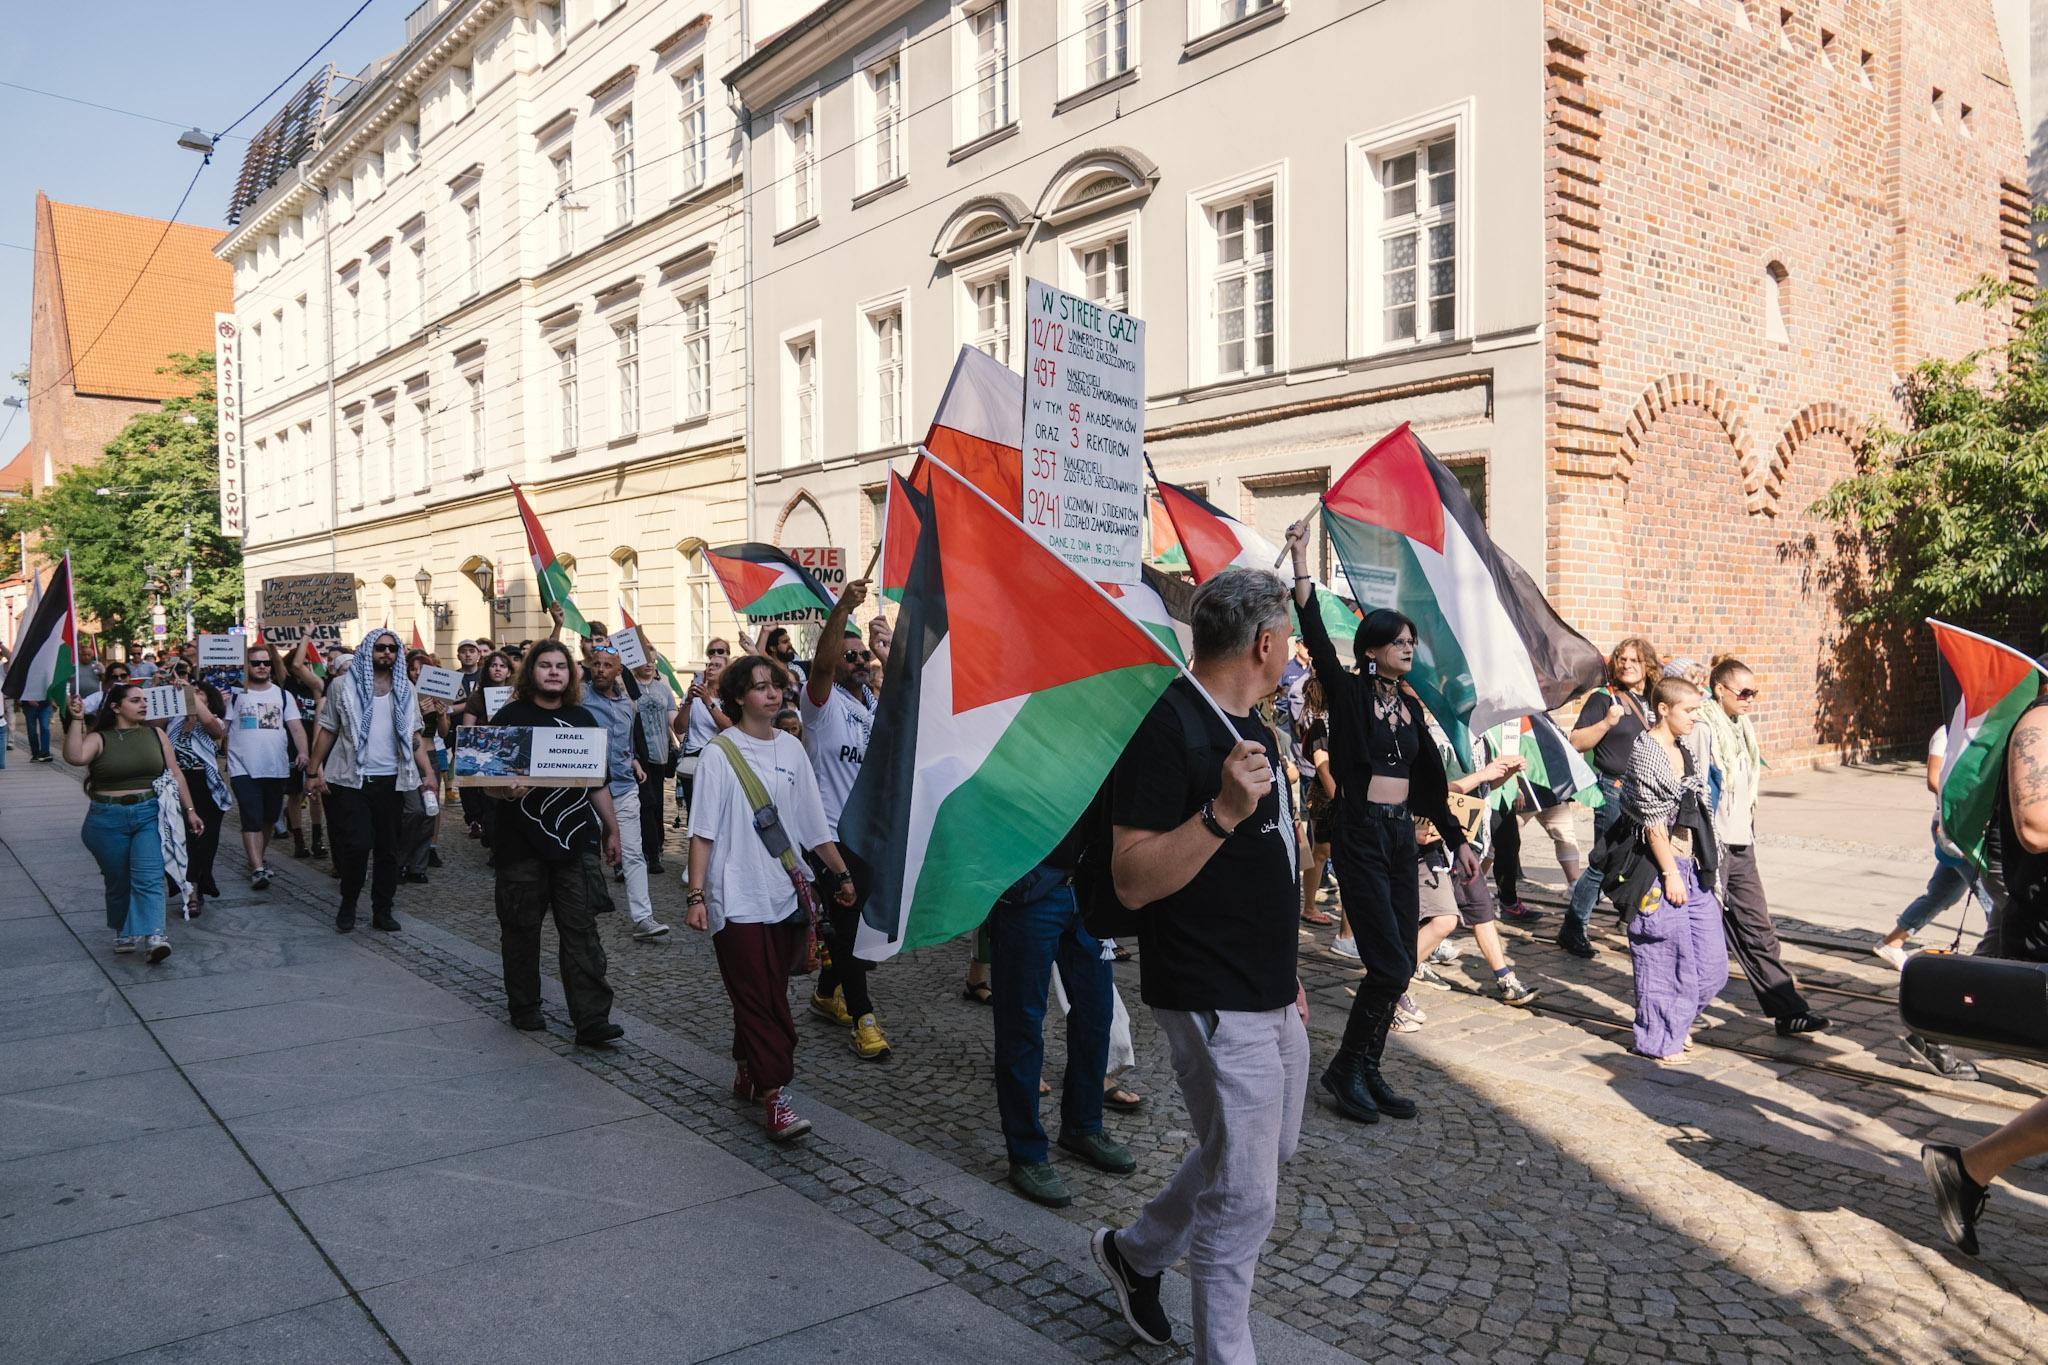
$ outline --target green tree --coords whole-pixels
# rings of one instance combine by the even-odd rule
[[[192,611],[199,629],[216,629],[232,623],[244,599],[240,543],[219,534],[214,365],[212,354],[177,355],[161,370],[200,381],[194,395],[166,400],[157,412],[135,415],[108,445],[100,461],[62,473],[43,494],[24,505],[23,522],[41,536],[45,555],[71,552],[80,615],[98,619],[109,635],[119,639],[146,637],[150,631],[150,594],[145,566],[158,567],[163,587],[162,601],[175,633],[181,630],[184,605],[182,570],[189,559],[194,575]]]
[[[1822,496],[1815,509],[1853,535],[1865,551],[1866,594],[1850,614],[1858,622],[1916,622],[1924,616],[1998,624],[2011,632],[2042,632],[2048,608],[2048,304],[2031,304],[2021,314],[2008,343],[1954,361],[1924,360],[1901,384],[1904,427],[1873,421],[1859,454],[1859,471]],[[2012,285],[1987,280],[1961,297],[1990,309],[2008,309],[2016,296]],[[2022,647],[2033,641],[2008,633]]]

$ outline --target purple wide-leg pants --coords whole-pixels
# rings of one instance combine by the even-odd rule
[[[1633,961],[1636,1008],[1634,1050],[1650,1057],[1665,1057],[1682,1051],[1689,1029],[1729,980],[1728,952],[1720,905],[1713,895],[1700,887],[1695,862],[1681,857],[1677,863],[1688,894],[1683,906],[1664,903],[1649,913],[1637,912],[1627,927]]]

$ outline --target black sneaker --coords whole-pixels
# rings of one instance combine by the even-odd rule
[[[1775,1025],[1777,1036],[1788,1037],[1808,1033],[1824,1031],[1830,1026],[1830,1022],[1826,1017],[1809,1012],[1802,1013],[1777,1020]]]
[[[1966,1058],[1957,1055],[1946,1045],[1915,1034],[1908,1034],[1901,1043],[1913,1063],[1933,1073],[1954,1080],[1975,1081],[1980,1079],[1980,1073],[1973,1063]]]
[[[1165,1345],[1173,1342],[1172,1329],[1160,1303],[1161,1275],[1142,1276],[1131,1267],[1115,1246],[1113,1230],[1105,1228],[1096,1231],[1091,1239],[1094,1258],[1109,1280],[1126,1321],[1141,1340],[1154,1345]]]
[[[1555,941],[1557,945],[1573,955],[1586,959],[1590,959],[1596,956],[1596,951],[1583,927],[1568,919],[1560,929]]]
[[[574,1037],[578,1046],[593,1047],[607,1047],[625,1035],[623,1027],[615,1023],[609,1022],[579,1030]]]
[[[1928,1144],[1922,1150],[1923,1167],[1930,1182],[1946,1236],[1956,1248],[1968,1255],[1976,1256],[1979,1249],[1975,1226],[1988,1200],[1988,1191],[1971,1179],[1964,1167],[1960,1149],[1954,1145]]]
[[[427,857],[427,864],[429,868],[441,868],[444,864],[437,848],[430,846]]]

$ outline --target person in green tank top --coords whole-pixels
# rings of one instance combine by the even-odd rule
[[[80,835],[103,874],[107,922],[114,935],[114,952],[129,953],[141,943],[151,964],[161,962],[171,951],[165,929],[165,872],[155,784],[167,772],[173,776],[178,803],[189,828],[196,836],[203,828],[167,736],[146,723],[147,704],[141,688],[126,682],[109,687],[89,726],[81,699],[72,697],[63,727],[65,762],[87,769],[86,789],[91,801]]]

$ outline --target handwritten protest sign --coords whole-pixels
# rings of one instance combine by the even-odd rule
[[[609,638],[620,659],[622,666],[628,669],[639,668],[649,662],[636,628],[628,627],[612,633]]]
[[[1138,583],[1142,530],[1145,519],[1142,448],[1144,432],[1144,322],[1032,279],[1028,281],[1022,519],[1035,538],[1090,580],[1123,584]]]
[[[187,713],[186,696],[183,687],[173,686],[141,688],[147,707],[145,719],[149,721],[174,719]]]
[[[267,578],[262,581],[261,614],[267,638],[275,639],[273,627],[279,625],[334,624],[353,619],[359,614],[354,575],[346,572],[293,575]]]
[[[416,684],[418,692],[422,696],[451,702],[461,700],[463,696],[463,674],[458,670],[428,665],[421,668]]]
[[[466,726],[456,730],[455,775],[466,786],[496,786],[577,787],[598,785],[606,774],[606,733],[603,729],[496,726]]]

